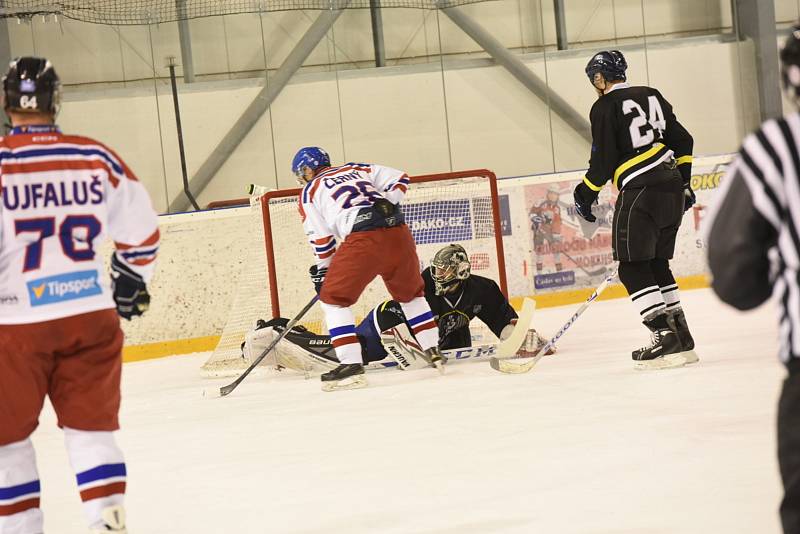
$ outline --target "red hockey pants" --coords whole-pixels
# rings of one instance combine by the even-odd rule
[[[367,286],[376,276],[380,275],[393,299],[403,303],[409,302],[416,297],[423,296],[424,283],[420,274],[420,265],[416,252],[416,245],[407,224],[388,228],[382,228],[348,235],[335,254],[324,281],[319,299],[324,303],[347,307],[353,305]]]

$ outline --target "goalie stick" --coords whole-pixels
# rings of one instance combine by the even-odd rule
[[[266,356],[284,337],[295,325],[310,309],[320,297],[316,294],[310,301],[286,326],[279,334],[235,381],[218,389],[208,390],[208,394],[204,390],[204,396],[221,397],[228,395],[252,372]]]
[[[484,361],[498,354],[499,345],[493,344],[487,344],[468,347],[441,350],[442,356],[448,360],[448,365],[455,362],[467,361]],[[304,356],[305,362],[303,371],[308,372],[313,371],[315,365],[327,370],[332,370],[339,364],[337,363],[312,353],[308,353]],[[368,372],[402,368],[395,359],[388,357],[384,360],[368,362],[363,365]],[[427,363],[424,368],[428,367]]]
[[[494,369],[503,373],[516,374],[521,374],[530,371],[542,357],[557,341],[589,306],[606,288],[609,284],[617,275],[616,267],[611,274],[605,278],[589,297],[564,325],[557,332],[546,345],[539,349],[533,357],[521,359],[512,360],[493,357],[490,360],[490,366]]]
[[[497,359],[503,359],[512,358],[519,350],[524,342],[534,316],[536,305],[535,301],[529,298],[525,298],[515,327],[511,335],[499,344]]]

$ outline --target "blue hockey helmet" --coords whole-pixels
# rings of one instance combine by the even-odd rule
[[[602,51],[594,55],[587,64],[585,71],[590,81],[594,84],[594,77],[596,73],[601,73],[606,81],[626,81],[626,75],[627,63],[622,53],[616,49],[609,51]]]
[[[292,171],[298,178],[302,179],[304,175],[304,169],[308,168],[314,171],[320,168],[330,166],[330,158],[327,152],[321,148],[313,147],[304,147],[299,150],[294,157],[292,163]]]

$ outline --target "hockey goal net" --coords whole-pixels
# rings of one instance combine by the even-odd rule
[[[253,329],[257,320],[283,316],[291,318],[312,298],[314,290],[307,271],[315,260],[303,230],[298,208],[299,188],[269,192],[253,203],[246,215],[248,229],[244,238],[253,241],[246,246],[248,257],[243,259],[239,273],[230,273],[237,289],[218,345],[202,369],[205,376],[228,376],[237,374],[251,363],[243,356],[240,348],[246,332]],[[499,202],[495,175],[490,171],[483,169],[412,177],[411,186],[402,204],[405,217],[417,245],[417,253],[422,264],[426,266],[437,250],[450,243],[462,244],[470,256],[473,273],[494,279],[507,294]],[[359,321],[376,305],[390,298],[381,280],[377,278],[366,289],[352,310]],[[326,333],[323,314],[316,304],[300,323],[316,333]]]

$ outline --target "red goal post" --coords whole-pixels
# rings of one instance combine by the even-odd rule
[[[411,186],[407,196],[402,205],[413,199],[414,185],[425,184],[442,185],[439,199],[425,199],[426,202],[444,202],[449,200],[448,193],[444,188],[459,181],[478,180],[484,182],[491,209],[491,220],[497,270],[497,281],[504,295],[508,296],[500,207],[496,176],[492,171],[485,169],[470,170],[414,176],[410,177]],[[268,192],[261,197],[262,213],[267,262],[267,273],[269,284],[270,303],[273,317],[281,316],[280,281],[278,277],[276,246],[275,226],[273,219],[273,205],[276,200],[291,198],[297,199],[301,192],[300,188]],[[300,217],[298,212],[296,220],[296,225],[301,226]],[[473,252],[466,243],[467,254]],[[309,280],[308,287],[312,286]],[[448,243],[442,242],[440,246]]]

